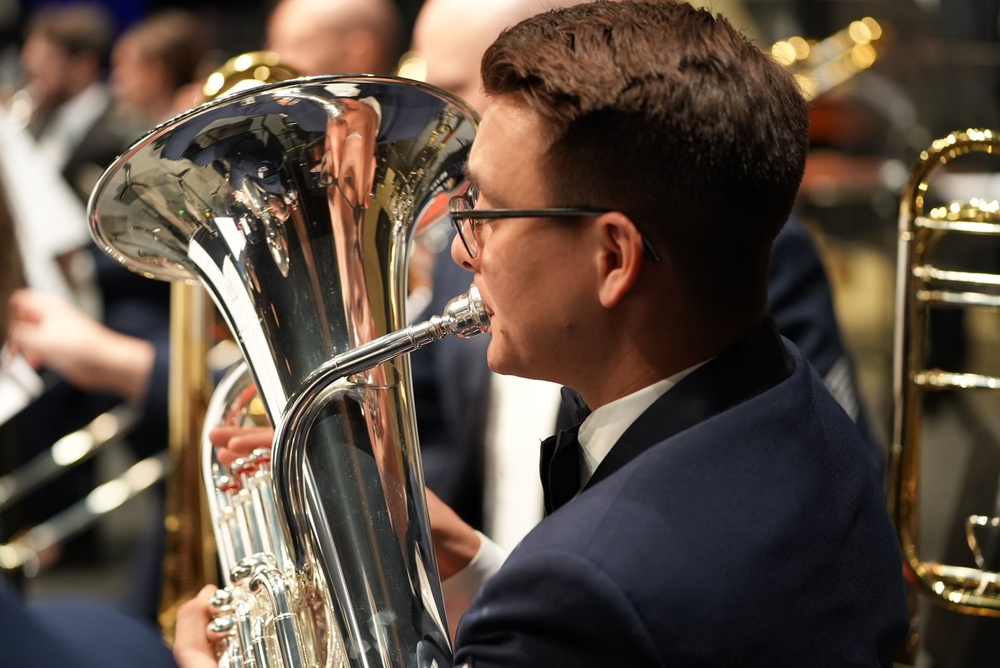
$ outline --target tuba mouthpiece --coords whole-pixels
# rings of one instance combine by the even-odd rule
[[[438,318],[442,329],[461,338],[467,338],[485,332],[489,326],[489,318],[477,287],[473,283],[467,293],[452,298],[446,305],[442,314]]]

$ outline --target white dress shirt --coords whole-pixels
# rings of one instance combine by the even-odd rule
[[[93,84],[58,108],[46,124],[37,140],[40,152],[50,163],[60,169],[64,168],[73,152],[97,120],[110,105],[110,97],[105,87],[99,84]]]
[[[605,457],[631,424],[660,397],[672,388],[682,379],[704,364],[706,360],[624,397],[618,399],[596,409],[586,418],[580,427],[578,437],[583,455],[580,462],[581,472],[581,489],[591,477]],[[491,576],[499,570],[510,552],[478,531],[481,543],[477,554],[465,568],[443,582],[445,598],[449,603],[449,616],[464,611],[474,595]]]

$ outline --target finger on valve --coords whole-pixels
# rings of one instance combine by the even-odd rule
[[[225,466],[230,466],[236,459],[249,456],[254,450],[271,448],[274,432],[271,427],[251,427],[225,426],[212,429],[208,435],[209,440],[216,448],[216,456],[219,462]]]
[[[173,651],[175,659],[181,668],[217,668],[218,662],[215,646],[225,635],[211,632],[208,627],[213,619],[211,601],[217,588],[211,584],[202,589],[196,597],[184,603],[178,608]]]

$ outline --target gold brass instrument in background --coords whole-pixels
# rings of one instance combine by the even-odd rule
[[[986,569],[975,540],[975,528],[997,522],[986,517],[972,516],[966,526],[977,565],[973,568],[941,563],[923,558],[918,551],[918,504],[920,492],[919,466],[925,392],[948,389],[1000,390],[1000,377],[926,368],[928,316],[933,308],[1000,309],[1000,275],[932,265],[931,252],[948,235],[968,234],[993,237],[1000,235],[1000,206],[995,202],[972,200],[932,208],[928,200],[932,176],[955,159],[967,155],[1000,153],[1000,136],[989,130],[969,130],[938,139],[921,155],[903,195],[900,206],[894,344],[894,409],[889,494],[889,504],[900,538],[909,580],[936,602],[961,612],[982,615],[1000,615],[1000,591],[997,573]]]
[[[171,469],[167,482],[164,523],[164,549],[159,606],[159,623],[166,639],[172,642],[178,605],[192,597],[203,585],[217,580],[216,546],[203,488],[199,447],[203,423],[214,386],[209,360],[210,349],[217,344],[215,309],[201,285],[178,280],[171,285],[171,350],[168,447]],[[202,90],[202,102],[209,102],[222,96],[293,78],[299,75],[280,62],[276,54],[264,50],[237,55],[208,76]]]
[[[806,100],[811,100],[872,66],[877,61],[879,41],[883,39],[883,29],[879,22],[869,16],[849,23],[845,28],[821,40],[811,40],[798,36],[775,42],[770,51],[773,58],[793,74]]]
[[[450,665],[451,651],[427,515],[406,352],[446,334],[471,335],[484,329],[487,319],[474,291],[454,301],[445,315],[403,329],[407,262],[412,233],[435,220],[464,182],[462,168],[477,127],[473,111],[436,88],[388,77],[303,78],[233,94],[186,113],[153,131],[121,156],[101,179],[88,212],[96,241],[111,255],[134,270],[161,280],[201,280],[235,336],[276,435],[271,458],[235,472],[252,499],[273,498],[273,504],[236,500],[229,508],[244,515],[257,538],[230,529],[229,516],[214,518],[226,541],[248,547],[227,574],[232,635],[225,651],[230,660],[257,665],[412,666]],[[230,423],[233,414],[245,414],[247,385],[228,383],[205,424]],[[240,492],[224,486],[219,493],[240,496]]]
[[[224,95],[249,90],[260,85],[282,81],[297,77],[299,73],[281,62],[277,54],[267,51],[252,51],[233,57],[206,78],[202,91],[203,101],[212,101]]]

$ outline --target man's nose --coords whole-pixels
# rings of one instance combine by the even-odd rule
[[[471,258],[459,234],[455,234],[451,246],[451,255],[453,260],[460,266],[469,271],[476,271],[478,268],[478,258]]]

